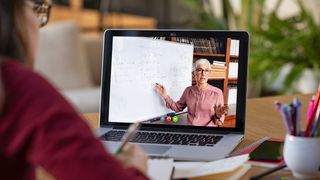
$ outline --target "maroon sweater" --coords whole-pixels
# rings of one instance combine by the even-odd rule
[[[147,179],[140,171],[133,168],[125,169],[117,160],[107,153],[99,141],[95,138],[87,125],[65,99],[45,80],[37,74],[19,64],[7,61],[1,63],[2,79],[5,90],[5,103],[0,116],[0,179],[35,179],[35,167],[42,166],[50,174],[57,179],[63,179],[70,180],[75,179],[80,180],[121,179]]]

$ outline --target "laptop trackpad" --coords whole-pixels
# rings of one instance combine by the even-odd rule
[[[171,146],[167,146],[155,145],[140,145],[141,148],[148,154],[163,154],[171,148]]]

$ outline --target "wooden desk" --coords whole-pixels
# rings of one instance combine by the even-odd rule
[[[267,136],[284,139],[286,131],[280,115],[274,107],[275,100],[279,100],[280,102],[287,103],[292,101],[293,96],[277,96],[273,97],[250,99],[247,102],[246,121],[245,134],[245,138],[236,149],[241,148],[254,142],[261,138]],[[306,118],[307,110],[308,103],[311,98],[311,95],[296,95],[302,102],[302,127],[305,127]],[[90,114],[85,114],[84,116],[86,120],[92,128],[98,128],[98,113],[92,113]],[[290,171],[283,170],[265,177],[268,178],[274,179],[282,176],[289,177],[291,180],[293,177]],[[241,179],[249,179],[253,175],[257,174],[265,170],[265,168],[252,167]]]

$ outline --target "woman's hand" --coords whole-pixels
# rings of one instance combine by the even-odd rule
[[[160,84],[156,83],[156,90],[159,95],[163,98],[166,98],[168,95],[164,86]]]
[[[117,155],[117,158],[122,162],[125,167],[134,167],[142,172],[142,173],[147,174],[147,163],[148,157],[144,151],[137,145],[133,144],[128,144],[122,149],[124,150],[120,153],[122,154]]]
[[[228,112],[228,105],[224,105],[224,106],[219,105],[214,107],[215,115],[217,118],[221,118],[223,116],[221,115],[226,115]]]

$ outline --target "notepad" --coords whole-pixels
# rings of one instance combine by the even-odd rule
[[[228,158],[210,162],[207,163],[203,162],[179,162],[175,163],[175,169],[174,178],[191,178],[205,176],[209,176],[209,174],[211,178],[215,175],[223,175],[223,173],[230,173],[229,176],[233,173],[242,172],[242,176],[250,167],[246,165],[242,167],[241,166],[249,160],[248,154],[244,154],[246,155],[242,155]],[[239,169],[239,171],[236,170]]]
[[[209,175],[196,177],[190,178],[190,180],[213,180],[211,179],[218,180],[237,180],[241,178],[251,167],[251,165],[249,164],[244,164],[235,169],[235,170],[222,173],[213,174]]]
[[[148,171],[147,173],[150,179],[155,180],[170,180],[173,174],[174,167],[173,164],[173,159],[171,158],[153,158],[148,160]]]

